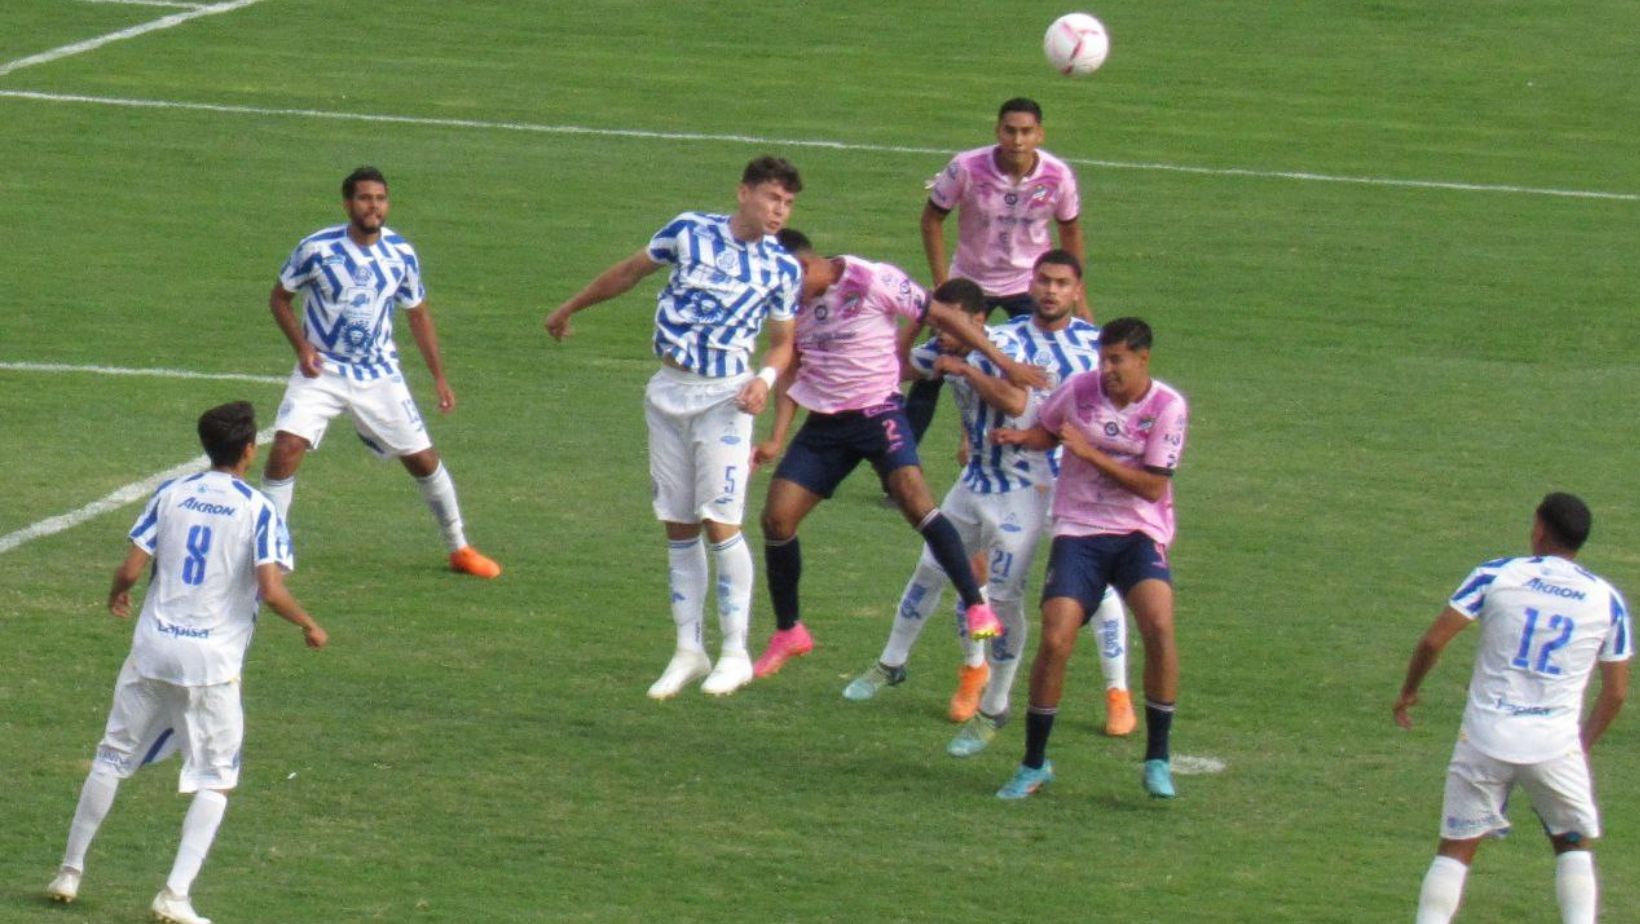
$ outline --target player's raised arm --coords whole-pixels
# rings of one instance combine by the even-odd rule
[[[445,376],[435,325],[427,301],[423,302],[407,310],[406,314],[413,337],[434,381],[440,412],[447,413],[455,408],[456,398]]]
[[[957,357],[941,357],[936,363],[936,370],[946,375],[956,375],[965,379],[978,397],[987,405],[1011,417],[1016,417],[1025,413],[1029,402],[1029,391],[1011,383],[1004,378],[988,374],[984,369]],[[954,362],[946,363],[947,358]]]
[[[570,323],[571,315],[589,307],[614,298],[632,289],[640,281],[664,265],[652,259],[647,247],[618,262],[601,273],[585,287],[549,314],[544,323],[546,330],[557,340],[561,341],[573,333]]]
[[[931,299],[928,308],[928,318],[946,333],[971,350],[979,352],[997,366],[1013,384],[1024,388],[1047,389],[1051,384],[1045,371],[1039,367],[1015,361],[1004,354],[991,342],[982,329],[977,329],[962,322],[963,314],[959,308]]]
[[[1059,441],[1054,434],[1039,424],[1024,430],[1009,428],[996,428],[990,431],[990,439],[995,445],[1010,446],[1018,446],[1035,451],[1047,451],[1058,445]]]
[[[1418,692],[1424,679],[1437,663],[1444,648],[1454,637],[1473,621],[1465,614],[1449,606],[1444,609],[1419,641],[1410,660],[1400,694],[1393,708],[1393,713],[1396,723],[1403,728],[1412,728],[1409,709],[1418,703]]]
[[[260,596],[263,602],[279,616],[302,629],[306,644],[312,649],[322,649],[328,642],[328,634],[305,610],[285,586],[282,567],[277,563],[270,562],[257,566],[256,573]]]
[[[322,370],[322,361],[317,351],[305,337],[301,323],[297,320],[293,306],[295,293],[284,288],[282,284],[276,283],[270,292],[269,307],[277,324],[295,351],[302,375],[308,378],[318,377]]]

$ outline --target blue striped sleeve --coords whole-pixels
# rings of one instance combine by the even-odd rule
[[[647,246],[647,252],[650,258],[658,263],[678,264],[679,258],[679,237],[694,223],[687,212],[678,216],[653,235]]]
[[[1483,564],[1472,571],[1449,601],[1451,607],[1473,618],[1478,617],[1484,605],[1488,588],[1495,581],[1499,568],[1509,560],[1501,559]]]
[[[159,505],[163,494],[173,481],[166,481],[157,488],[128,534],[130,541],[151,554],[155,552],[157,544]]]
[[[1613,588],[1610,593],[1611,604],[1612,628],[1602,648],[1600,659],[1604,661],[1616,661],[1627,660],[1633,656],[1633,639],[1632,618],[1621,595]]]

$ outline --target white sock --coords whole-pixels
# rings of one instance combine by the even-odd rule
[[[986,663],[986,641],[969,638],[967,631],[966,609],[959,598],[955,604],[955,627],[964,666],[970,668],[978,667]]]
[[[703,635],[704,599],[708,582],[708,562],[703,540],[698,537],[691,539],[669,541],[669,584],[671,596],[671,611],[677,630],[677,650],[704,652]]]
[[[1432,862],[1422,884],[1415,924],[1448,924],[1458,909],[1468,868],[1465,864],[1453,858],[1437,855]]]
[[[716,587],[723,654],[745,654],[748,634],[754,569],[752,557],[742,534],[738,533],[726,541],[711,547],[712,558],[716,565],[717,581]]]
[[[453,481],[442,461],[433,473],[423,478],[415,479],[421,491],[424,501],[438,523],[449,551],[453,552],[467,545],[462,518]]]
[[[1118,594],[1108,586],[1093,618],[1098,640],[1099,660],[1101,672],[1107,689],[1127,690],[1127,626],[1126,615]]]
[[[174,894],[187,897],[193,881],[199,872],[208,853],[223,817],[228,800],[223,793],[213,790],[201,790],[194,796],[184,820],[177,856],[165,887]]]
[[[262,491],[274,504],[280,518],[289,521],[289,509],[293,500],[294,488],[296,478],[293,474],[290,478],[276,480],[264,478],[262,485]]]
[[[930,616],[936,611],[949,580],[925,545],[913,576],[906,587],[899,602],[890,636],[879,659],[882,664],[892,667],[903,666]]]
[[[1559,854],[1556,859],[1556,892],[1563,924],[1593,924],[1596,920],[1597,886],[1592,853],[1585,850],[1574,850]]]
[[[99,828],[112,806],[120,781],[116,775],[100,765],[93,768],[85,780],[70,830],[62,866],[83,872],[86,853]]]
[[[1011,686],[1019,669],[1028,635],[1028,624],[1022,599],[993,597],[993,608],[1004,628],[1003,635],[989,641],[987,656],[991,672],[979,707],[988,716],[998,716],[1009,710]]]

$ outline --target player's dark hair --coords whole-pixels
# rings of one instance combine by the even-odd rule
[[[793,256],[814,251],[814,247],[808,237],[794,228],[786,227],[777,232],[776,239],[779,244]]]
[[[1134,317],[1122,317],[1110,321],[1101,326],[1099,336],[1100,345],[1112,345],[1121,344],[1133,351],[1152,348],[1153,334],[1151,327],[1144,320]]]
[[[1574,495],[1562,492],[1552,492],[1544,497],[1536,511],[1537,518],[1543,525],[1549,539],[1556,547],[1576,553],[1586,541],[1592,528],[1592,515],[1586,504]]]
[[[789,193],[795,195],[801,192],[803,187],[800,175],[796,167],[787,159],[771,156],[764,156],[750,160],[743,173],[741,182],[750,188],[766,182],[774,182],[780,185]]]
[[[213,407],[202,414],[197,425],[199,439],[214,467],[230,467],[237,464],[243,456],[246,445],[255,443],[256,429],[253,406],[247,401],[237,401]]]
[[[1033,270],[1045,264],[1060,265],[1070,267],[1079,281],[1083,278],[1083,268],[1081,260],[1067,250],[1057,248],[1046,251],[1037,258],[1033,265]]]
[[[951,278],[936,288],[933,293],[933,298],[943,303],[954,304],[967,314],[986,314],[988,310],[984,293],[978,284],[966,278]]]
[[[1040,125],[1044,121],[1040,105],[1032,99],[1025,97],[1017,97],[1005,101],[998,110],[998,122],[1002,121],[1009,113],[1020,112],[1032,115]]]
[[[358,183],[367,181],[381,183],[386,188],[387,182],[380,170],[372,166],[360,166],[354,170],[343,180],[341,188],[343,199],[352,199]]]

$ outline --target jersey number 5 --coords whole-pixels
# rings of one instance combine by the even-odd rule
[[[1517,654],[1511,663],[1514,667],[1549,675],[1561,675],[1562,669],[1551,662],[1551,656],[1570,642],[1575,622],[1569,617],[1557,614],[1549,615],[1543,636],[1537,636],[1541,614],[1534,608],[1526,608],[1527,620]],[[1539,644],[1535,659],[1533,655],[1534,644]]]
[[[185,584],[198,586],[204,582],[207,562],[206,557],[211,545],[212,535],[211,526],[195,525],[189,528],[186,545],[189,556],[183,561],[182,579]]]

